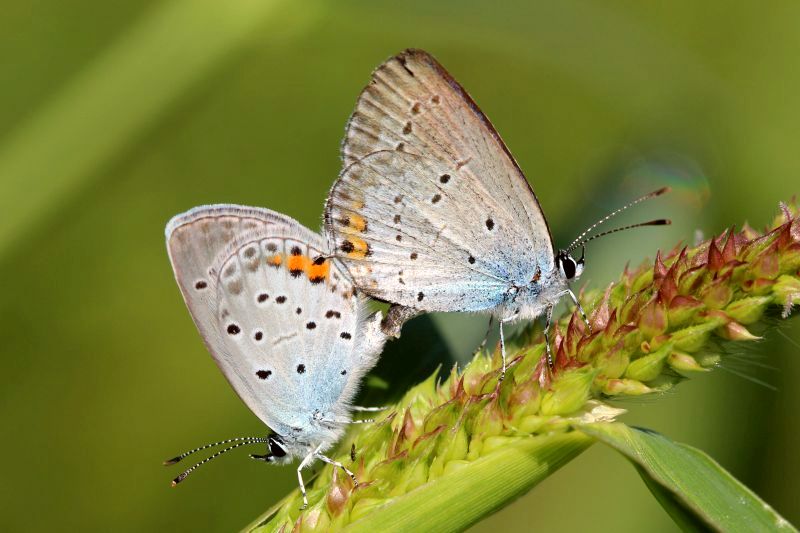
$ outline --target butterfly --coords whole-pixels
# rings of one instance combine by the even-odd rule
[[[325,210],[325,229],[330,246],[358,288],[371,297],[394,304],[387,314],[383,330],[396,337],[403,322],[418,313],[436,311],[488,312],[499,321],[504,376],[506,363],[503,325],[520,320],[530,320],[544,314],[548,364],[553,367],[547,335],[554,307],[564,295],[569,295],[587,322],[579,301],[568,285],[579,278],[585,265],[583,247],[590,240],[610,232],[583,239],[590,230],[631,205],[666,192],[666,188],[636,200],[592,226],[564,250],[555,249],[549,226],[531,186],[492,124],[458,82],[427,52],[409,49],[386,61],[373,72],[370,82],[361,93],[346,128],[342,149],[344,169],[330,191]],[[656,220],[631,226],[669,224],[668,220]],[[579,259],[571,254],[578,246],[583,250]]]
[[[365,374],[375,365],[387,336],[380,331],[381,313],[368,316],[365,300],[330,258],[324,238],[285,215],[264,209],[232,205],[212,205],[195,208],[172,219],[166,227],[167,248],[177,283],[195,323],[209,351],[234,390],[255,415],[272,430],[266,437],[245,437],[223,441],[194,449],[164,463],[173,464],[197,451],[224,444],[232,444],[184,472],[173,481],[173,487],[206,461],[244,444],[267,444],[267,454],[250,456],[270,463],[286,464],[297,458],[301,460],[297,472],[305,508],[307,501],[301,470],[317,459],[343,469],[357,484],[354,474],[342,464],[323,454],[342,437],[355,409],[374,410],[350,405]]]

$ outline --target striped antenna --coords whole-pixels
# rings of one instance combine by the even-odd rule
[[[656,219],[651,221],[633,224],[608,230],[592,236],[580,242],[575,243],[565,251],[569,252],[579,246],[582,246],[591,241],[603,236],[622,231],[639,227],[648,226],[670,225],[672,220],[666,219]]]
[[[566,250],[570,251],[583,244],[600,236],[635,227],[651,225],[657,225],[659,224],[644,223],[615,229],[593,237],[581,242],[584,237],[594,229],[629,208],[649,199],[655,198],[661,195],[671,191],[671,187],[664,187],[645,195],[615,210],[593,224],[578,236],[569,246]]]
[[[259,437],[239,442],[214,453],[210,456],[197,463],[179,475],[172,481],[171,486],[174,487],[176,486],[190,475],[195,470],[206,463],[227,452],[244,445],[258,443],[267,443],[268,439]],[[230,441],[237,439],[231,439]]]
[[[163,462],[163,466],[169,466],[177,463],[186,457],[199,451],[201,451],[209,448],[240,441],[263,442],[267,442],[261,437],[241,437],[237,438],[233,438],[209,444],[190,450]]]

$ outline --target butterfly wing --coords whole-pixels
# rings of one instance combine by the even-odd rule
[[[555,263],[550,233],[534,193],[491,123],[458,83],[426,51],[408,50],[380,65],[359,98],[347,129],[341,152],[346,168],[330,194],[325,225],[331,241],[339,247],[337,253],[357,283],[370,295],[423,310],[475,310],[493,307],[509,286],[528,283],[538,270],[551,271]],[[358,235],[370,248],[371,255],[364,258],[341,250],[341,246],[361,225],[362,218],[367,230]],[[434,294],[418,299],[426,286]],[[415,251],[418,258],[414,264],[408,259]],[[492,294],[478,294],[491,285]],[[418,261],[422,252],[429,256],[425,262]],[[413,243],[420,250],[402,249]],[[403,270],[405,287],[400,281],[399,270]],[[354,227],[340,223],[358,221]],[[382,287],[371,286],[380,278]]]
[[[254,413],[272,429],[285,436],[309,430],[309,418],[312,412],[344,414],[361,378],[375,363],[383,341],[368,334],[362,297],[356,294],[348,280],[329,259],[319,258],[327,252],[323,238],[288,217],[270,211],[228,207],[221,217],[219,207],[210,207],[179,218],[168,227],[168,248],[179,285],[194,319],[216,362],[236,392]],[[258,215],[256,227],[244,229],[254,212]],[[241,215],[243,220],[232,224],[243,231],[224,229]]]
[[[393,151],[381,151],[368,156],[350,166],[338,180],[328,200],[326,224],[332,232],[339,260],[344,263],[361,290],[374,297],[426,311],[445,310],[479,311],[499,305],[513,275],[515,256],[505,240],[516,233],[512,222],[487,195],[464,194],[450,185],[463,179],[462,171],[416,155]],[[450,181],[442,185],[441,176],[450,176]],[[485,223],[489,216],[491,221],[491,230]]]
[[[282,220],[269,210],[233,205],[220,204],[197,207],[172,218],[165,229],[169,257],[174,271],[175,277],[190,313],[207,347],[212,354],[224,353],[221,336],[216,325],[217,296],[216,291],[216,274],[213,268],[218,256],[236,239],[247,233],[274,227]],[[227,378],[229,369],[216,361]]]

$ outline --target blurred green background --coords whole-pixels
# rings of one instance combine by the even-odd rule
[[[264,432],[258,420],[240,403],[207,354],[180,297],[164,250],[163,227],[171,215],[202,203],[233,202],[271,207],[318,228],[323,200],[339,169],[338,148],[346,119],[371,70],[389,56],[409,46],[428,49],[458,78],[497,126],[535,188],[561,246],[601,215],[635,195],[667,183],[676,194],[636,210],[626,221],[668,215],[675,225],[609,237],[590,246],[583,281],[598,288],[654,251],[748,220],[759,228],[776,212],[777,202],[798,193],[800,121],[800,5],[796,1],[643,3],[630,1],[494,2],[408,0],[393,4],[368,1],[160,0],[3,2],[0,23],[0,299],[2,454],[0,526],[3,530],[232,530],[243,526],[295,486],[294,469],[269,467],[232,452],[174,490],[168,484],[177,471],[161,467],[161,460],[209,440]],[[667,397],[625,404],[628,422],[647,426],[707,451],[794,523],[800,523],[799,387],[800,327],[796,320],[768,329],[763,340],[721,370],[684,384]],[[475,527],[475,531],[518,530],[675,530],[628,463],[597,445],[513,505]],[[437,315],[443,337],[427,336],[428,350],[456,353],[463,361],[482,336],[485,318]],[[400,340],[388,354],[409,380],[421,379],[418,349]],[[774,391],[737,376],[738,371],[776,386]]]

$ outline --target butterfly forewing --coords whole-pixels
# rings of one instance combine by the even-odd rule
[[[346,265],[356,284],[370,295],[421,310],[480,310],[496,307],[511,287],[526,284],[541,271],[552,271],[554,260],[551,237],[533,192],[494,128],[458,83],[427,53],[410,49],[380,65],[359,98],[347,128],[342,153],[346,167],[330,194],[326,216],[326,228],[338,258]]]
[[[491,190],[491,195],[507,213],[507,218],[514,220],[526,238],[524,243],[532,257],[534,253],[548,261],[548,268],[553,263],[552,242],[547,224],[532,190],[518,166],[493,126],[466,92],[432,56],[422,50],[407,50],[387,61],[375,71],[369,84],[360,95],[348,125],[342,147],[342,155],[346,167],[376,150],[394,150],[414,153],[462,170],[462,186],[483,195]]]
[[[325,255],[326,247],[322,238],[289,218],[267,211],[271,216],[267,224],[238,234],[226,242],[220,239],[207,240],[221,230],[216,225],[226,219],[208,217],[199,224],[191,222],[174,230],[169,241],[170,253],[180,285],[198,326],[216,361],[237,393],[254,413],[275,431],[284,435],[307,431],[310,418],[314,411],[331,416],[347,417],[347,405],[355,392],[358,380],[374,364],[377,354],[360,346],[363,319],[362,302],[347,279]],[[210,250],[202,258],[209,258],[215,245],[219,247],[210,267],[200,269],[215,274],[209,284],[210,294],[198,299],[190,281],[182,280],[185,264],[201,256],[195,250]],[[175,239],[183,244],[178,248],[172,244]]]

